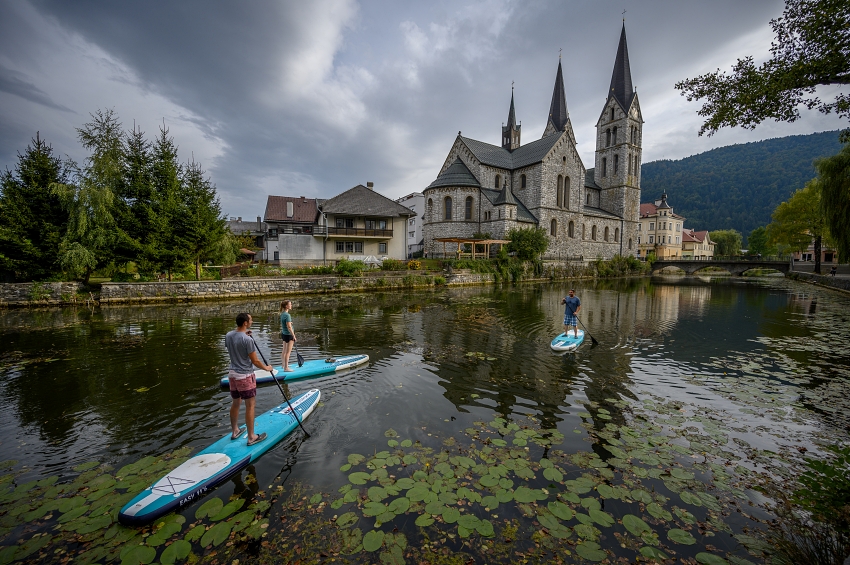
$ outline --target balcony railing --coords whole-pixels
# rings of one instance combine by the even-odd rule
[[[387,229],[354,228],[340,227],[327,227],[327,234],[329,237],[340,236],[363,237],[372,237],[393,238],[393,229]],[[324,235],[324,226],[316,226],[314,235]]]

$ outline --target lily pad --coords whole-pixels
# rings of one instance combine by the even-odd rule
[[[177,540],[167,547],[166,547],[160,557],[160,562],[164,565],[172,565],[179,561],[186,559],[191,551],[191,544],[184,540]]]
[[[697,562],[706,565],[729,565],[727,560],[715,555],[705,552],[701,552],[696,554],[695,558]]]
[[[136,565],[152,563],[156,556],[156,550],[148,546],[140,545],[131,548],[129,551],[122,556],[121,565]]]
[[[665,553],[658,549],[654,547],[648,546],[644,546],[639,550],[640,554],[648,558],[661,561],[668,559],[668,557]]]
[[[622,518],[623,525],[631,534],[639,538],[643,533],[652,531],[648,524],[640,518],[631,514],[627,514]]]
[[[428,514],[422,514],[415,520],[415,524],[420,527],[425,527],[429,526],[433,524],[435,520]]]
[[[558,483],[563,480],[563,474],[557,469],[553,467],[548,468],[544,468],[543,475],[547,480]]]
[[[348,463],[351,465],[357,465],[361,463],[361,462],[365,460],[365,456],[358,454],[354,453],[356,454],[352,454],[348,455]]]
[[[221,510],[213,515],[211,511],[209,515],[211,521],[220,521],[226,518],[241,508],[244,504],[245,500],[241,498],[234,500],[223,506]]]
[[[352,484],[359,485],[365,484],[371,477],[370,473],[360,472],[355,472],[348,475],[349,480]]]
[[[377,551],[383,544],[384,536],[384,532],[377,530],[371,530],[364,535],[363,540],[363,546],[364,550],[371,552]]]
[[[195,519],[202,519],[210,515],[218,514],[222,509],[224,505],[222,500],[216,497],[205,502],[195,511]]]
[[[577,544],[575,549],[577,554],[583,558],[593,562],[598,562],[604,560],[607,556],[606,552],[600,549],[599,543],[587,541],[586,542]]]
[[[572,508],[565,504],[559,501],[553,501],[549,502],[547,506],[549,510],[553,515],[562,520],[570,520],[574,515]]]
[[[680,529],[672,529],[667,532],[668,539],[676,543],[684,545],[691,545],[696,542],[695,538],[688,532]]]
[[[219,522],[209,529],[205,533],[201,539],[200,544],[203,547],[207,547],[211,545],[217,546],[224,542],[229,536],[231,532],[231,528],[232,524],[229,522]]]

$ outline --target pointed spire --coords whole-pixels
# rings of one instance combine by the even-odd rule
[[[510,106],[508,120],[507,125],[509,129],[513,129],[516,125],[515,110],[514,100],[513,85],[512,86],[512,93]]]
[[[512,151],[520,146],[521,126],[518,126],[516,122],[513,87],[513,82],[512,85],[512,93],[510,106],[507,126],[502,126],[502,148]]]
[[[569,115],[567,108],[560,56],[550,108],[548,120],[557,132],[564,131]]]
[[[624,21],[615,62],[610,86],[609,95],[615,97],[624,110],[628,111],[634,95],[634,90],[631,77],[626,37],[625,26]]]
[[[517,202],[511,190],[507,186],[506,180],[499,195],[494,202],[494,205],[500,205],[504,204],[513,205],[517,205]]]

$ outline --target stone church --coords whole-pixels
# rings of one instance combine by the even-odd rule
[[[489,233],[492,239],[504,239],[510,229],[537,226],[544,228],[549,235],[549,246],[544,258],[610,258],[616,255],[635,255],[639,219],[641,144],[643,122],[637,94],[632,85],[625,30],[623,25],[607,98],[596,124],[596,147],[594,168],[586,169],[576,149],[576,139],[567,107],[561,64],[559,60],[547,124],[541,138],[521,145],[521,125],[517,125],[513,92],[506,126],[502,127],[501,147],[458,135],[436,180],[425,189],[424,244],[429,256],[439,256],[445,247],[436,238],[472,238],[474,234]]]

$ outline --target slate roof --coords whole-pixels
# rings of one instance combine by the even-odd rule
[[[456,157],[455,161],[430,184],[427,188],[431,188],[453,186],[460,186],[479,187],[481,186],[479,182],[459,157]]]
[[[552,123],[556,131],[560,132],[563,131],[569,118],[566,102],[561,62],[559,58],[559,61],[553,93],[549,112],[548,121]]]
[[[509,170],[515,170],[542,161],[556,143],[560,140],[562,135],[566,135],[566,132],[560,132],[523,145],[511,152],[501,147],[462,136],[460,138],[477,159],[483,164]]]
[[[660,208],[653,203],[641,203],[639,211],[640,217],[654,216],[658,214],[657,210]],[[685,219],[683,216],[673,213],[668,216],[670,217],[683,220]]]
[[[264,217],[266,222],[282,222],[305,223],[314,224],[318,214],[317,200],[300,197],[275,196],[271,195],[268,198]],[[287,202],[292,202],[293,206],[293,217],[287,217]]]
[[[329,214],[336,214],[381,217],[403,217],[416,216],[415,212],[404,206],[362,185],[358,185],[332,198],[325,201],[322,207],[322,211]]]
[[[610,218],[622,219],[622,217],[618,215],[599,208],[590,206],[584,205],[582,209],[584,214],[588,214],[596,216],[600,216]]]
[[[594,174],[595,168],[591,168],[586,170],[585,181],[585,187],[597,189],[602,189],[595,182]]]
[[[538,224],[538,220],[521,201],[516,200],[517,212],[517,220]],[[485,195],[492,205],[496,205],[502,191],[496,190],[495,189],[481,188],[481,193]]]
[[[496,200],[493,205],[499,205],[503,204],[512,205],[517,205],[518,203],[511,190],[507,186],[506,180],[505,183]]]
[[[625,111],[628,111],[635,95],[630,72],[630,68],[626,38],[625,26],[623,22],[623,25],[609,91],[609,97],[614,97]]]

